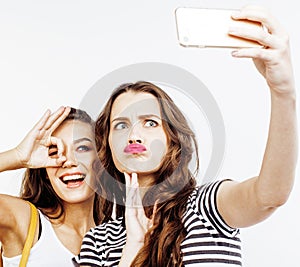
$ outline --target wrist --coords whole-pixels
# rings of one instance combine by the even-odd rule
[[[130,242],[126,241],[126,243],[123,249],[123,252],[130,253],[135,253],[141,249],[143,247],[144,243],[142,242]]]
[[[18,158],[17,154],[15,149],[10,149],[10,150],[0,153],[0,172],[9,170],[13,170],[23,168],[23,166]]]
[[[296,93],[294,92],[283,93],[279,93],[273,92],[271,95],[271,101],[272,105],[278,105],[285,106],[285,108],[290,109],[290,108],[295,109],[296,109]]]
[[[126,242],[125,246],[123,247],[121,259],[119,263],[118,267],[126,267],[130,266],[132,262],[143,245],[143,243],[139,242],[129,242],[131,243]]]
[[[26,159],[22,157],[22,152],[21,154],[18,148],[19,147],[16,147],[11,150],[11,155],[13,156],[11,156],[14,161],[15,169],[26,168],[27,166],[27,161]]]
[[[271,94],[271,97],[274,98],[282,100],[296,101],[296,89],[295,91],[294,86],[291,86],[289,90],[277,90],[273,88],[274,89],[270,90]]]

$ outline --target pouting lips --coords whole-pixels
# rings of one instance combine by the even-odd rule
[[[78,175],[80,174],[76,174],[72,175],[68,175],[61,177],[60,178],[63,183],[67,184],[71,182],[80,182],[84,180],[86,176],[87,175],[82,174]]]

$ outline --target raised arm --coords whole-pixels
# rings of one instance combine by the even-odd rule
[[[271,114],[269,128],[268,138],[260,171],[258,176],[240,183],[228,182],[224,182],[220,188],[217,201],[218,209],[225,220],[230,226],[237,227],[244,227],[252,225],[261,221],[268,217],[278,207],[284,204],[287,200],[292,189],[294,181],[298,147],[297,143],[296,96],[292,64],[290,55],[289,36],[277,20],[268,12],[260,7],[254,6],[248,6],[232,16],[236,19],[247,19],[261,22],[268,31],[251,31],[239,29],[231,29],[231,34],[242,37],[255,40],[262,44],[264,48],[241,49],[232,52],[233,56],[239,58],[252,58],[258,70],[266,80],[270,90],[271,102]]]
[[[70,108],[64,108],[62,107],[52,114],[48,109],[42,117],[26,136],[18,146],[10,150],[0,153],[0,172],[8,170],[23,168],[35,168],[55,166],[60,166],[64,159],[62,156],[63,146],[60,140],[51,136],[52,133],[60,124],[67,116],[70,111]],[[60,157],[56,159],[49,157],[48,153],[48,149],[50,145],[57,145],[58,147]]]
[[[62,155],[63,151],[63,145],[59,139],[51,137],[52,132],[56,129],[67,116],[70,111],[70,108],[61,108],[52,114],[48,110],[18,146],[10,150],[0,153],[0,171],[3,171],[22,168],[38,168],[52,166],[60,166],[65,160]],[[22,248],[23,237],[26,236],[30,215],[30,208],[26,202],[16,197],[0,194],[0,241],[3,245],[6,253],[7,251],[7,244],[14,243],[16,250]],[[50,145],[57,145],[60,157],[56,158],[49,157],[48,150]]]

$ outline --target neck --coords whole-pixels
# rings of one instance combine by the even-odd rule
[[[75,231],[79,234],[83,236],[90,228],[95,227],[95,224],[93,216],[93,200],[92,200],[80,203],[64,203],[64,215],[58,219],[51,219],[51,223],[58,225],[63,225],[66,227]]]

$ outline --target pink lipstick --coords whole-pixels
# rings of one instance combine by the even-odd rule
[[[141,153],[147,150],[145,146],[140,144],[130,144],[126,146],[124,150],[125,154],[126,153],[134,154]]]

